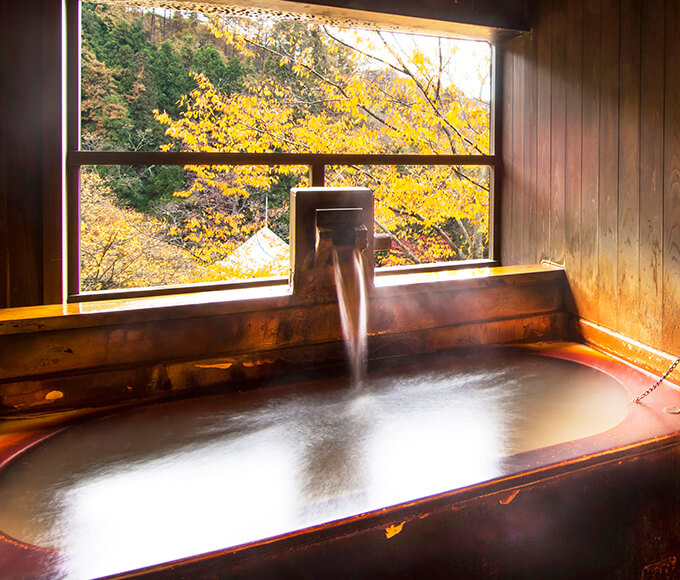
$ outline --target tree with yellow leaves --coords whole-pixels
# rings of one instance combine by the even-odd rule
[[[489,154],[489,110],[487,102],[467,96],[455,86],[448,73],[456,50],[441,39],[428,41],[428,50],[402,35],[373,32],[346,32],[319,26],[278,21],[253,22],[235,18],[211,21],[212,32],[268,73],[251,77],[242,93],[221,93],[204,74],[193,74],[197,87],[181,99],[178,119],[159,111],[155,114],[173,141],[165,148],[209,152],[247,152],[457,154]],[[489,171],[487,166],[395,166],[327,166],[326,185],[367,186],[375,191],[377,229],[391,234],[397,249],[387,262],[393,264],[477,258],[487,256]],[[294,166],[266,167],[190,166],[187,187],[175,195],[197,199],[217,193],[230,201],[228,212],[220,217],[229,232],[257,224],[249,199],[251,192],[268,188],[272,180],[286,176],[301,180],[307,168]]]
[[[241,261],[214,262],[198,259],[179,244],[172,243],[167,221],[155,219],[120,204],[102,178],[95,171],[82,171],[81,176],[81,290],[86,291],[106,290],[114,288],[126,288],[240,279],[253,277],[285,275],[281,265],[287,265],[287,256],[274,255],[269,262],[252,265],[247,253],[242,252]]]

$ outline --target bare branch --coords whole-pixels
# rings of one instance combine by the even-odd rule
[[[460,247],[456,245],[447,233],[439,226],[435,224],[430,225],[444,241],[450,247],[462,258],[466,258]],[[391,206],[389,206],[389,209],[398,214],[407,216],[417,220],[417,221],[424,222],[425,218],[418,213]],[[467,239],[469,236],[465,235]]]
[[[458,128],[448,121],[445,115],[443,115],[440,109],[432,99],[428,93],[427,89],[412,71],[406,65],[401,58],[390,46],[383,36],[381,32],[376,33],[381,39],[385,47],[398,61],[402,72],[408,76],[414,83],[426,102],[435,114],[444,123],[443,129],[448,135],[447,127],[464,142],[481,154],[486,154],[468,138],[463,135]],[[452,152],[456,153],[455,147],[452,147]]]
[[[467,230],[462,222],[459,218],[456,218],[456,222],[462,231],[464,236],[469,239],[471,237],[470,236]]]
[[[313,67],[303,62],[291,55],[280,52],[245,37],[245,41],[280,58],[285,58],[297,64],[305,69],[321,81],[333,87],[344,97],[349,100],[350,98],[345,89],[339,84],[329,79],[323,75]],[[363,103],[356,104],[368,115],[386,127],[397,132],[397,128],[393,126]]]
[[[409,249],[402,241],[398,238],[384,225],[378,220],[374,219],[375,224],[386,234],[390,237],[391,240],[395,242],[406,255],[409,259],[418,264],[422,263]]]
[[[463,179],[468,181],[477,187],[485,191],[489,192],[489,187],[479,183],[475,180],[470,177],[457,167],[454,167],[453,170],[456,175]]]

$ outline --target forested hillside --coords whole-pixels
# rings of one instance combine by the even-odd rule
[[[238,56],[225,54],[226,45],[215,38],[207,27],[194,16],[185,18],[178,11],[167,17],[151,12],[128,10],[119,7],[82,3],[82,67],[81,122],[82,148],[96,150],[155,150],[168,141],[164,136],[165,128],[154,119],[154,110],[165,111],[175,119],[180,115],[179,100],[197,85],[190,73],[202,73],[225,95],[241,89],[246,72]],[[124,179],[120,184],[113,180],[114,191],[124,200],[137,209],[147,210],[151,202],[183,186],[184,170],[174,167],[161,167],[136,179]]]
[[[455,63],[455,48],[442,40],[414,41],[399,35],[345,31],[284,19],[209,18],[175,11],[151,11],[82,3],[82,148],[91,150],[370,153],[483,154],[489,152],[488,103],[465,95],[452,81],[449,72]],[[103,166],[84,168],[81,188],[89,202],[82,212],[81,253],[83,290],[282,274],[280,269],[257,271],[223,266],[226,256],[266,223],[284,240],[288,239],[288,195],[291,187],[306,184],[307,167]],[[392,235],[394,251],[380,259],[385,265],[483,257],[487,254],[489,168],[444,166],[342,166],[326,168],[327,185],[362,185],[376,191],[376,228]],[[145,223],[144,232],[159,243],[141,243],[135,258],[93,245],[93,229],[99,217],[91,190],[96,184],[97,198],[126,215],[129,223]],[[136,272],[134,276],[92,276],[111,260],[116,263],[106,271]],[[164,268],[162,254],[170,261]]]

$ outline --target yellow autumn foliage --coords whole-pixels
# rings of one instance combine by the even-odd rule
[[[94,172],[83,170],[81,176],[81,290],[86,291],[204,282],[266,276],[286,275],[287,257],[253,268],[247,259],[240,263],[216,263],[211,260],[203,260],[184,249],[165,240],[173,234],[172,228],[162,221],[121,206],[100,176]],[[210,242],[202,245],[201,253],[209,253],[208,248],[220,234],[203,228],[202,221],[196,221],[192,226],[198,239],[207,238]],[[230,222],[229,217],[208,216],[222,225],[226,222],[227,228],[239,228],[237,224]]]
[[[380,33],[356,35],[352,42],[335,37],[335,32],[319,28],[317,37],[328,55],[345,49],[354,65],[351,69],[317,67],[311,48],[292,35],[280,44],[244,23],[212,21],[213,32],[240,50],[273,55],[281,67],[289,66],[301,84],[305,82],[315,106],[307,106],[291,86],[276,82],[276,77],[249,86],[245,94],[222,95],[203,74],[194,75],[197,87],[182,99],[183,114],[176,120],[159,111],[156,116],[173,142],[166,147],[205,152],[392,153],[425,154],[489,154],[489,104],[467,97],[446,79],[442,53],[426,54],[415,45],[409,52]],[[326,185],[366,186],[375,191],[377,227],[399,239],[402,251],[393,256],[390,263],[478,258],[484,255],[488,241],[489,168],[485,166],[376,166],[326,167]],[[192,178],[182,196],[202,195],[206,190],[219,190],[224,196],[247,197],[250,189],[268,187],[273,177],[269,167],[223,167],[187,166]],[[276,172],[301,177],[307,168],[281,165]],[[228,228],[247,227],[246,221],[234,220]]]

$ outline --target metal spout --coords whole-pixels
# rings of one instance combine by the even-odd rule
[[[362,252],[368,248],[368,228],[361,222],[363,214],[360,207],[353,208],[329,208],[316,210],[316,231],[315,258],[314,263],[316,267],[329,264],[333,248],[344,254],[346,249],[355,249]]]
[[[332,300],[336,298],[330,261],[334,249],[341,255],[351,255],[356,248],[366,256],[364,260],[364,277],[368,290],[373,288],[374,261],[373,192],[366,188],[343,188],[309,187],[291,189],[291,279],[294,295],[321,300]]]

